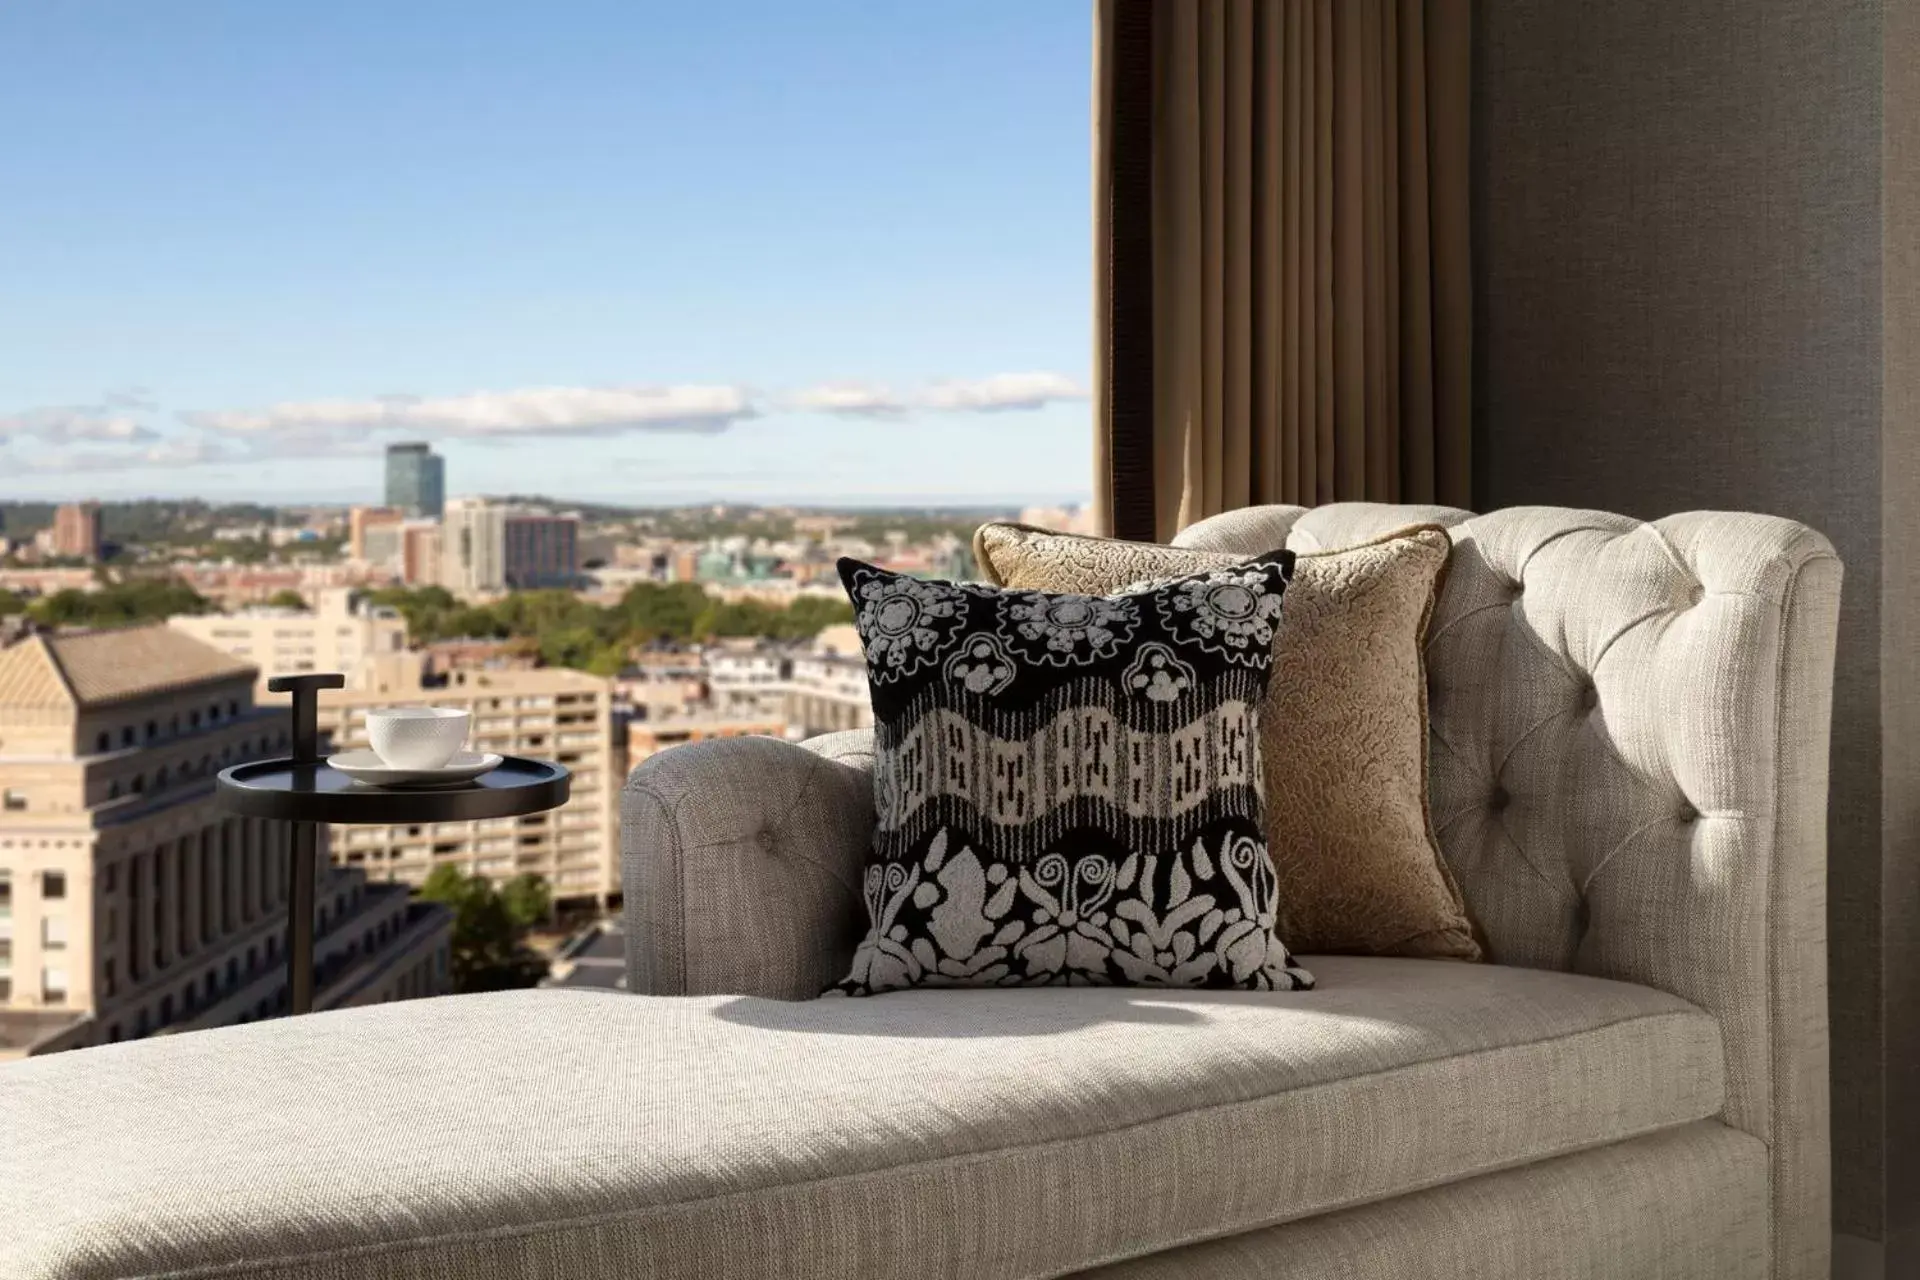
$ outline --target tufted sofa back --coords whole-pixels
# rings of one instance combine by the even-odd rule
[[[1825,855],[1828,732],[1841,566],[1824,537],[1794,522],[1754,514],[1691,512],[1649,523],[1604,513],[1521,507],[1477,516],[1450,508],[1339,503],[1314,509],[1259,506],[1195,523],[1175,539],[1182,546],[1256,554],[1282,545],[1304,552],[1348,546],[1418,521],[1448,525],[1456,547],[1427,638],[1433,827],[1498,963],[1571,970],[1653,986],[1687,998],[1719,1018],[1726,1042],[1728,1122],[1774,1147],[1775,1276],[1814,1274],[1827,1246]]]

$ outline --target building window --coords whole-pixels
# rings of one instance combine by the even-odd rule
[[[116,963],[113,957],[107,957],[103,965],[103,979],[102,983],[103,995],[108,998],[112,998],[116,990]]]
[[[65,967],[44,966],[42,970],[42,1000],[47,1003],[64,1003],[68,993],[68,981]]]
[[[99,753],[105,753],[110,750],[111,744],[111,737],[109,733],[105,731],[101,731],[97,736],[96,743],[96,751]]]
[[[110,783],[108,797],[110,800],[119,798],[121,794],[121,787],[119,782],[116,780]]]
[[[47,950],[63,950],[67,946],[68,936],[66,918],[59,915],[46,915],[41,920],[41,946]]]
[[[48,871],[42,873],[42,898],[49,900],[63,900],[66,896],[66,877],[64,872]]]
[[[145,735],[148,742],[154,741],[158,735],[158,727],[155,721],[150,720],[146,724],[146,731]]]
[[[10,870],[0,869],[0,921],[11,917],[12,892],[12,875]]]
[[[196,709],[190,713],[190,727],[195,729],[199,728],[201,721],[201,713]]]
[[[161,1025],[169,1025],[173,1019],[173,998],[170,994],[163,997],[160,1004],[159,1018]]]
[[[137,775],[131,781],[131,789],[134,794],[140,794],[144,792],[145,781],[143,776]]]
[[[230,700],[228,707],[228,713],[230,717],[239,715],[239,704],[237,700]]]
[[[23,811],[28,808],[27,798],[24,792],[17,789],[9,788],[4,792],[4,810],[12,812]]]
[[[135,730],[130,726],[125,726],[121,731],[121,746],[126,747],[134,746],[135,741]]]
[[[217,724],[221,717],[221,707],[216,703],[210,706],[208,713],[209,721]]]

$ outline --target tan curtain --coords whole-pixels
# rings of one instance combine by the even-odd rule
[[[1099,0],[1096,41],[1120,5],[1151,4],[1151,298],[1153,508],[1159,538],[1215,512],[1256,503],[1352,500],[1470,503],[1470,292],[1467,194],[1470,0]],[[1110,277],[1130,264],[1096,252],[1096,292],[1106,300],[1126,283]],[[1113,97],[1095,89],[1095,134],[1104,149]],[[1097,405],[1099,430],[1114,421],[1113,405]],[[1096,447],[1096,465],[1114,454],[1113,440]]]

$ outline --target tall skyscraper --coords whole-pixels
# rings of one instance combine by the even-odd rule
[[[441,518],[444,505],[444,459],[433,453],[427,443],[392,444],[387,448],[385,504],[413,518]]]

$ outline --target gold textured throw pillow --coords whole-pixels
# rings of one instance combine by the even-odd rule
[[[1427,707],[1423,650],[1428,619],[1452,546],[1444,528],[1420,524],[1352,548],[1300,555],[1275,644],[1272,674],[1260,717],[1268,842],[1279,882],[1277,932],[1295,953],[1351,953],[1479,960],[1483,957],[1457,885],[1438,851],[1428,814]],[[1006,587],[1103,595],[1144,580],[1186,575],[1240,562],[1245,556],[1059,533],[1009,522],[981,526],[973,543],[980,570],[988,580]]]

